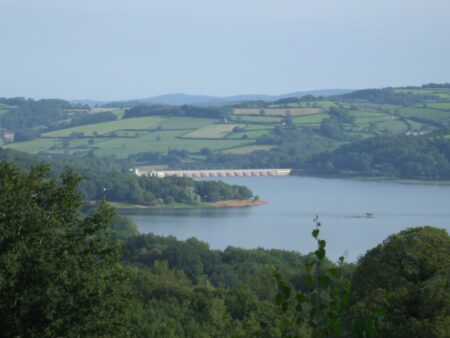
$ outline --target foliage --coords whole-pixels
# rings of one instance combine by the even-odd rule
[[[280,274],[276,273],[278,288],[276,301],[286,315],[282,325],[284,337],[340,337],[346,335],[344,328],[346,318],[348,314],[350,294],[350,283],[342,270],[345,257],[340,256],[338,266],[326,262],[326,241],[319,238],[321,224],[316,216],[314,220],[316,227],[311,233],[317,244],[317,249],[309,260],[305,262],[306,275],[304,277],[305,290],[295,291],[290,285],[285,282]],[[373,336],[374,332],[367,331],[366,327],[362,327],[360,332],[354,332],[358,336]]]
[[[84,125],[94,124],[104,122],[113,121],[117,120],[117,117],[113,112],[109,111],[103,111],[105,112],[100,112],[93,114],[84,114],[77,116],[71,120],[70,124],[66,127],[72,127]]]
[[[430,95],[420,95],[409,93],[400,92],[396,92],[393,88],[387,88],[383,89],[370,89],[358,90],[341,96],[345,99],[357,100],[360,99],[366,100],[373,103],[380,104],[386,104],[406,106],[411,106],[417,104],[423,103],[431,99],[436,99],[437,97]]]
[[[68,118],[68,113],[64,110],[70,107],[70,103],[64,100],[52,99],[44,99],[35,101],[31,99],[27,100],[17,100],[16,104],[17,104],[16,108],[8,111],[1,116],[0,123],[2,127],[15,131],[26,129],[39,126],[45,126],[47,127],[58,121],[63,120]]]
[[[147,205],[150,206],[176,203],[199,204],[202,202],[213,202],[223,200],[235,200],[248,199],[253,197],[253,193],[247,188],[243,186],[233,185],[229,185],[220,181],[196,181],[190,178],[173,177],[175,176],[162,178],[154,177],[137,177],[132,174],[111,173],[107,174],[95,172],[88,172],[86,175],[86,180],[81,183],[79,190],[86,199],[93,200],[98,200],[103,197],[112,202],[118,202]]]
[[[383,305],[379,294],[386,293],[388,303],[384,320],[379,324],[379,332],[382,337],[448,337],[450,333],[450,237],[445,230],[429,227],[420,227],[405,230],[389,237],[381,244],[367,252],[359,261],[352,280],[354,302],[359,303],[357,308],[359,312],[370,312],[375,305]]]
[[[46,179],[49,169],[45,166],[34,167],[29,173],[20,172],[9,164],[3,163],[0,168],[0,325],[3,336],[49,337],[108,336],[126,336],[129,329],[126,315],[129,290],[125,277],[119,263],[118,247],[109,241],[108,228],[113,212],[105,203],[101,203],[98,210],[83,219],[78,212],[82,199],[73,191],[81,178],[71,171],[67,171],[58,179]]]
[[[450,179],[450,140],[441,137],[419,136],[380,136],[344,145],[331,152],[326,152],[312,156],[310,160],[305,164],[305,171],[325,175],[360,176],[371,176],[394,177],[413,179]]]

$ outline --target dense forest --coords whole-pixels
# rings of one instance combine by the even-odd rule
[[[389,237],[385,241],[362,256],[356,264],[334,263],[326,259],[326,242],[320,238],[321,224],[316,218],[312,234],[317,243],[317,250],[310,254],[277,250],[247,250],[231,247],[223,251],[209,249],[207,244],[195,239],[179,241],[172,237],[138,234],[132,223],[124,217],[114,216],[112,209],[104,202],[83,214],[79,212],[83,199],[74,191],[81,178],[72,171],[65,171],[59,178],[49,179],[49,167],[39,166],[27,173],[3,162],[0,166],[0,303],[0,325],[3,336],[50,337],[276,337],[449,337],[450,301],[449,295],[450,237],[444,230],[431,227],[411,228]]]
[[[434,137],[420,136],[414,137],[400,136],[373,138],[345,145],[331,152],[325,152],[312,156],[305,165],[304,170],[308,173],[313,174],[347,176],[390,177],[394,178],[399,177],[407,179],[437,179],[446,180],[450,179],[450,140],[438,136]]]
[[[35,101],[31,99],[17,98],[10,99],[0,98],[0,103],[11,105],[15,108],[1,115],[0,126],[15,131],[25,130],[34,127],[48,127],[56,122],[67,119],[69,116],[66,110],[71,107],[70,103],[66,101],[57,99],[43,99]]]

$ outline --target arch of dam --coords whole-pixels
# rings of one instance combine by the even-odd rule
[[[248,176],[287,176],[291,173],[292,169],[234,169],[212,170],[160,170],[143,170],[135,169],[135,173],[137,176],[160,177],[172,176],[196,178],[197,177],[225,177]]]

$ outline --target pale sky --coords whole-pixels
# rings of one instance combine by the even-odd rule
[[[170,93],[186,93],[224,96],[242,94],[278,94],[304,90],[339,88],[358,88],[415,85],[431,82],[450,82],[450,0],[189,0],[0,0],[0,97],[22,96],[35,98],[54,97],[69,99],[87,99],[112,100],[138,98]]]

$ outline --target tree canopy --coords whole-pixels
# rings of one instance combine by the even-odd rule
[[[385,319],[381,322],[379,334],[383,337],[450,337],[450,237],[445,230],[429,227],[420,227],[408,229],[389,237],[381,244],[367,252],[360,260],[353,277],[353,296],[355,300],[361,302],[359,309],[369,309],[375,304],[387,301]]]
[[[103,202],[95,212],[83,217],[78,211],[82,202],[80,197],[73,191],[81,178],[69,170],[56,179],[47,179],[49,168],[45,166],[34,167],[29,173],[20,171],[4,162],[0,167],[0,323],[2,336],[17,337],[87,337],[126,336],[129,328],[126,317],[129,288],[120,264],[118,247],[110,241],[108,233],[113,210]]]

